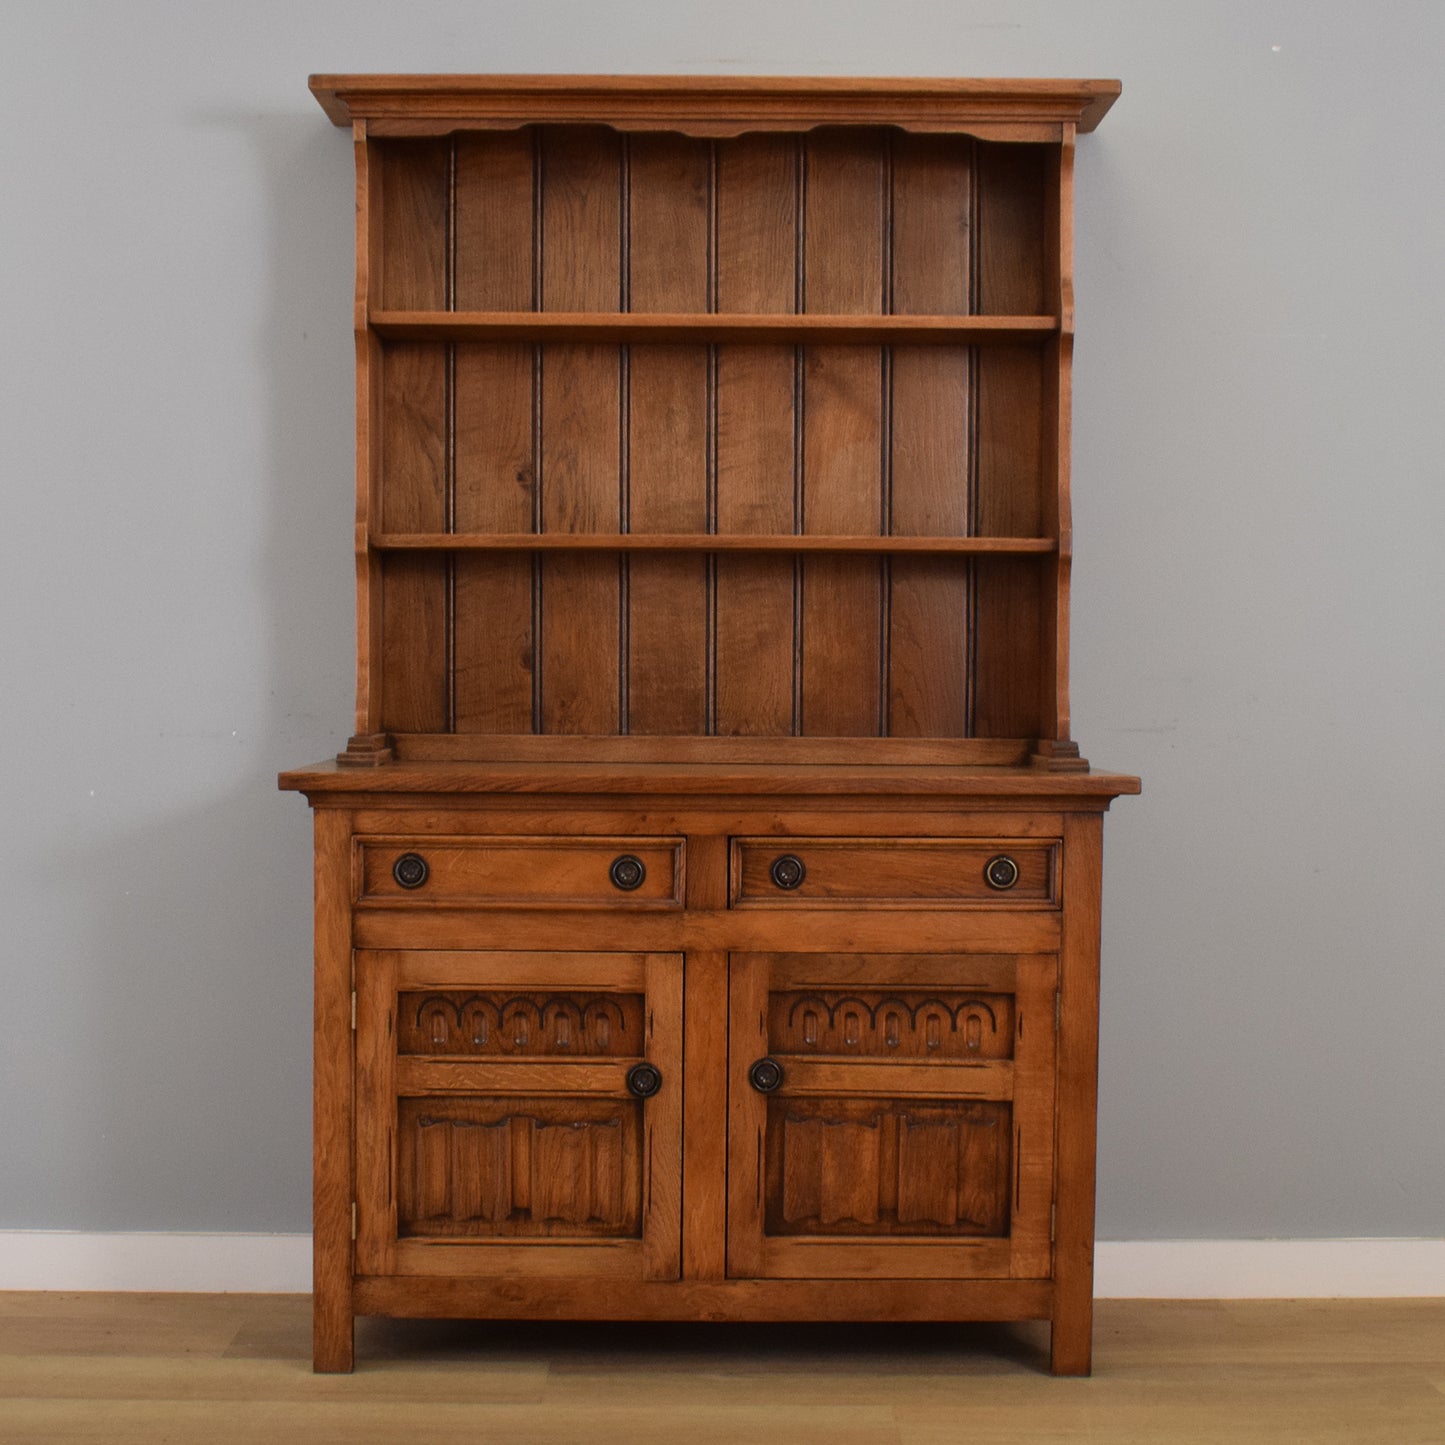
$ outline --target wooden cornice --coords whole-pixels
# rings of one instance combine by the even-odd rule
[[[1064,125],[1091,132],[1122,90],[1118,80],[726,77],[720,76],[314,75],[309,86],[328,115],[340,127],[363,121],[371,134],[436,134],[458,129],[507,129],[540,122],[603,124],[624,131],[667,130],[702,136],[732,136],[756,129],[804,131],[822,125],[890,125],[917,132],[957,132],[1002,139],[1039,140],[1060,138]]]

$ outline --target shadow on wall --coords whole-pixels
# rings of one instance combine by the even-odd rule
[[[350,539],[353,510],[351,153],[348,139],[317,112],[294,115],[206,114],[192,124],[245,130],[262,173],[265,253],[254,271],[256,329],[223,338],[225,371],[261,367],[266,411],[255,515],[262,519],[254,590],[269,610],[264,623],[246,619],[246,632],[265,638],[264,667],[250,681],[266,697],[239,783],[234,742],[224,753],[224,783],[203,807],[164,819],[66,862],[102,886],[87,893],[97,934],[87,951],[99,966],[128,970],[86,987],[85,1034],[74,1046],[97,1090],[86,1105],[99,1115],[72,1137],[88,1137],[100,1156],[66,1161],[63,1171],[91,1194],[104,1179],[104,1193],[71,1212],[73,1228],[305,1232],[309,1223],[311,822],[302,799],[276,791],[276,772],[334,754],[350,730],[353,607]],[[167,743],[159,737],[156,765],[163,766]]]

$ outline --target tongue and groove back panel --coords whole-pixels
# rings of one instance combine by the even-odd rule
[[[1049,454],[1047,409],[1058,402],[1059,338],[1046,332],[984,345],[795,342],[404,339],[378,325],[372,530],[397,539],[412,533],[1044,538],[1056,531],[1058,458]],[[1030,739],[1050,735],[1052,668],[1044,643],[1060,557],[708,550],[659,551],[393,550],[380,554],[379,727],[395,735],[457,734],[451,756],[499,735]],[[1057,148],[857,128],[715,140],[570,125],[370,142],[371,312],[771,314],[1043,317],[1058,305]]]

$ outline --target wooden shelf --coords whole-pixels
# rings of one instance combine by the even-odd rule
[[[369,544],[374,551],[472,551],[774,553],[851,553],[881,555],[901,554],[950,556],[1054,554],[1058,548],[1056,539],[1032,537],[954,537],[898,536],[655,534],[494,533],[391,533],[371,535]]]
[[[767,343],[965,345],[1035,342],[1059,333],[1062,326],[1058,317],[1031,315],[906,315],[554,312],[502,312],[379,310],[369,313],[370,328],[385,338],[421,340],[724,343]]]

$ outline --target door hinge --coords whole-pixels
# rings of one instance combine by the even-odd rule
[[[351,1028],[354,1033],[357,1027],[357,994],[354,989],[351,994]]]
[[[351,1205],[351,1237],[354,1242],[357,1238],[358,1234],[358,1205],[354,1200]]]
[[[1051,1241],[1056,1239],[1056,1204],[1051,1203],[1050,1222],[1050,1229],[1049,1236]]]
[[[1061,1019],[1062,997],[1061,990],[1055,990],[1055,1015],[1056,1033],[1061,1027]],[[355,996],[353,994],[353,1010]]]

